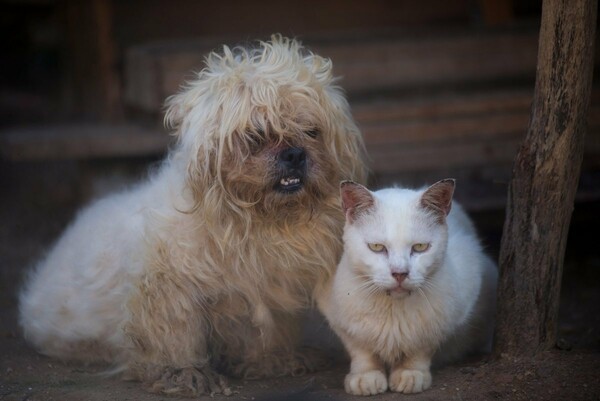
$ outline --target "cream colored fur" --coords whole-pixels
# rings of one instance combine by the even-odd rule
[[[327,296],[322,298],[320,306],[334,330],[341,338],[352,359],[350,372],[345,379],[346,392],[358,395],[378,394],[387,390],[409,393],[424,391],[431,385],[430,367],[432,360],[439,363],[455,361],[470,352],[488,350],[490,346],[497,273],[494,263],[483,253],[472,223],[459,205],[454,203],[447,217],[454,184],[447,180],[433,186],[428,190],[388,189],[372,192],[356,184],[348,184],[345,207],[347,218],[344,234],[344,252]],[[431,246],[421,254],[410,250],[414,243],[427,243]],[[384,244],[386,251],[374,252],[368,248],[367,243]],[[423,199],[427,199],[430,194],[435,206],[423,207]],[[391,273],[407,273],[400,283]]]
[[[188,395],[224,391],[225,384],[213,369],[230,374],[258,377],[295,373],[315,369],[313,359],[295,352],[298,319],[333,272],[341,251],[343,216],[339,210],[339,179],[365,180],[366,172],[363,142],[341,90],[334,83],[330,61],[305,51],[298,42],[276,36],[252,49],[224,47],[222,54],[212,53],[206,58],[206,68],[178,94],[167,100],[166,122],[173,128],[178,141],[158,171],[146,181],[126,191],[98,201],[83,210],[32,273],[20,297],[20,321],[27,339],[45,354],[61,358],[91,361],[103,360],[121,365],[129,377],[146,381],[152,390]],[[279,152],[290,147],[305,149],[307,174],[302,190],[292,193],[276,192]]]

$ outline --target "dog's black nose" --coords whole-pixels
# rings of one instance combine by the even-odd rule
[[[292,147],[282,151],[279,155],[279,160],[281,164],[288,168],[292,169],[296,169],[304,167],[306,159],[306,155],[303,148]]]

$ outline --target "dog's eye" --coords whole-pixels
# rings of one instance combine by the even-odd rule
[[[317,129],[314,129],[306,131],[306,134],[310,137],[314,139],[320,134],[320,131]]]
[[[255,131],[249,130],[246,131],[245,139],[248,145],[251,152],[255,153],[262,148],[265,140],[264,132],[260,129]]]

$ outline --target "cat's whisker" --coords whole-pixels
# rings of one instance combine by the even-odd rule
[[[369,278],[369,280],[362,282],[358,287],[357,285],[356,290],[360,292],[365,291],[365,296],[369,296],[373,295],[378,288],[377,287],[370,278],[370,277],[366,276],[366,278]]]
[[[435,283],[429,278],[425,278],[423,283],[425,287],[434,291],[438,291],[440,290],[439,286]]]
[[[422,296],[423,296],[427,303],[430,310],[433,314],[435,314],[435,310],[429,300],[426,294],[422,288],[418,287],[417,289]]]
[[[374,295],[380,291],[380,288],[372,282],[370,282],[368,287],[366,287],[367,291],[367,296],[371,296]]]
[[[380,287],[376,286],[373,286],[371,289],[370,295],[377,295],[382,293],[383,291]]]
[[[368,277],[364,277],[367,279],[363,281],[358,287],[359,288],[365,287],[366,286],[373,285],[373,284],[372,280]]]

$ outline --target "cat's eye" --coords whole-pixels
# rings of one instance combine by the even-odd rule
[[[416,243],[418,244],[413,244],[412,249],[413,252],[420,253],[424,252],[428,250],[430,246],[430,244],[426,243]]]
[[[373,243],[368,243],[367,245],[371,251],[378,253],[384,252],[386,249],[386,248],[383,244]]]

